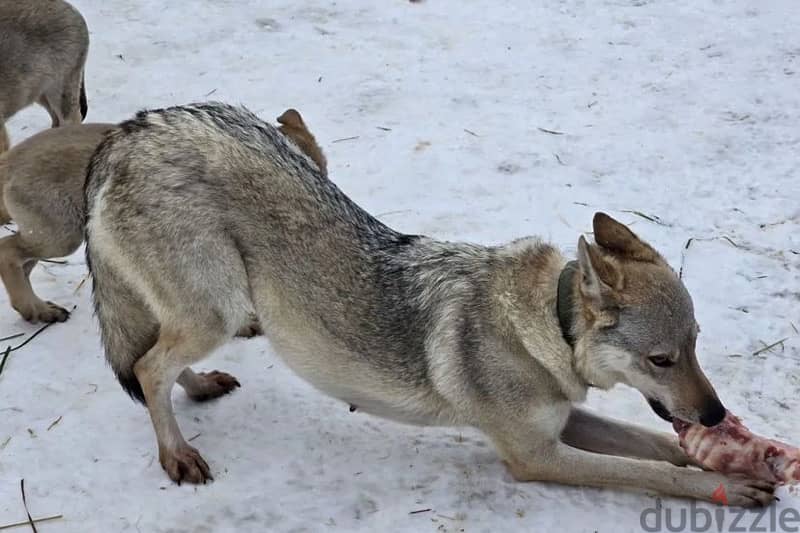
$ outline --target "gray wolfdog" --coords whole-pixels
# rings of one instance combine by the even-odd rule
[[[83,17],[73,6],[62,0],[0,0],[0,153],[9,148],[9,143],[4,123],[20,110],[34,103],[40,103],[50,114],[53,128],[68,123],[73,124],[80,123],[86,116],[88,108],[83,78],[89,43],[89,33]]]
[[[319,389],[366,412],[410,423],[476,426],[491,438],[514,478],[592,486],[637,488],[707,500],[722,482],[733,505],[765,505],[773,499],[773,485],[694,469],[672,436],[602,418],[576,406],[584,400],[589,387],[607,388],[622,382],[640,390],[659,415],[715,426],[726,412],[694,356],[697,327],[689,294],[663,258],[622,224],[599,212],[594,219],[595,245],[580,237],[576,262],[569,262],[552,246],[532,237],[496,247],[444,242],[392,230],[357,206],[294,145],[249,111],[213,102],[139,113],[106,138],[92,159],[87,180],[87,255],[94,278],[94,302],[107,358],[126,391],[147,405],[157,437],[161,464],[173,481],[202,482],[212,478],[206,461],[182,436],[173,413],[170,392],[176,380],[192,398],[207,399],[231,391],[239,382],[222,372],[199,374],[189,368],[218,346],[243,322],[247,309],[255,309],[267,336],[288,366]]]

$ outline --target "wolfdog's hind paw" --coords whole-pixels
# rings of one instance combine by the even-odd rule
[[[237,337],[247,338],[251,338],[257,336],[263,335],[263,331],[260,324],[256,318],[253,318],[251,321],[244,325],[239,328],[235,335]]]
[[[209,467],[198,451],[192,447],[187,445],[175,451],[162,451],[160,454],[160,461],[163,468],[167,473],[171,480],[175,482],[179,485],[183,482],[198,484],[213,480]]]
[[[197,377],[202,380],[199,386],[193,387],[191,392],[187,391],[192,400],[198,402],[204,402],[222,396],[231,392],[236,388],[242,387],[235,377],[227,373],[215,371],[209,372],[201,372],[197,373]]]

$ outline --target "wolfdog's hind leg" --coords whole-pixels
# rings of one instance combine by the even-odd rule
[[[157,437],[160,463],[171,479],[176,482],[204,483],[213,479],[208,465],[197,450],[188,444],[181,432],[174,415],[171,397],[171,390],[175,382],[188,365],[201,359],[222,342],[226,336],[223,328],[214,328],[204,324],[189,328],[176,328],[163,325],[156,343],[134,366],[134,372],[142,387],[148,409]]]
[[[264,334],[259,321],[255,313],[249,313],[248,315],[247,322],[238,329],[235,335],[237,337],[250,338]]]
[[[239,382],[234,376],[220,371],[202,372],[197,373],[188,367],[181,372],[177,379],[178,384],[182,386],[188,395],[193,401],[200,402],[207,401],[227,394],[241,386]]]
[[[0,119],[0,154],[6,151],[10,148],[10,140],[6,129],[1,116]]]

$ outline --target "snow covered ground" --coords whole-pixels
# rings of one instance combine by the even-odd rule
[[[397,229],[454,240],[494,243],[536,233],[572,252],[596,209],[613,213],[654,244],[685,275],[703,331],[698,343],[701,361],[725,403],[759,433],[800,444],[800,168],[800,6],[796,1],[584,0],[445,1],[199,0],[193,2],[75,0],[93,33],[86,79],[92,121],[120,121],[139,109],[211,99],[244,104],[270,121],[290,105],[301,110],[329,157],[331,178],[359,203]],[[210,405],[192,405],[179,390],[175,395],[179,423],[210,463],[217,481],[207,486],[174,486],[161,470],[146,410],[128,400],[105,365],[91,311],[82,250],[62,265],[41,264],[32,276],[40,296],[76,308],[69,322],[53,326],[11,356],[0,378],[0,525],[25,519],[18,484],[23,477],[33,516],[63,514],[63,519],[39,525],[40,532],[404,531],[483,532],[555,530],[613,532],[639,530],[641,512],[655,503],[653,495],[513,482],[487,440],[473,430],[412,428],[348,411],[347,406],[323,396],[289,372],[262,339],[230,341],[200,368],[227,370],[241,379],[243,389]],[[669,430],[634,391],[621,388],[589,397],[592,408],[655,428]],[[45,112],[37,107],[17,115],[9,124],[13,142],[50,125]],[[36,331],[8,306],[5,294],[0,295],[0,336]],[[800,507],[800,498],[783,489],[777,511]],[[668,499],[665,506],[686,510],[688,502]],[[784,339],[784,343],[754,355],[766,345]]]

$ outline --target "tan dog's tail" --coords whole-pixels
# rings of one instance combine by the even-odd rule
[[[86,93],[84,76],[82,75],[81,79],[80,92],[79,102],[81,115],[82,120],[85,120],[88,112],[88,103]]]

